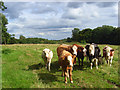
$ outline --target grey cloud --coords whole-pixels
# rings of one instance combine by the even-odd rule
[[[67,6],[71,8],[75,8],[82,7],[84,3],[82,2],[69,2]]]
[[[107,7],[111,7],[115,5],[117,3],[115,2],[100,2],[96,4],[97,6],[103,8]]]
[[[7,33],[13,33],[15,31],[12,29],[7,31],[9,32]]]
[[[96,4],[96,2],[85,2],[88,4]]]
[[[60,21],[58,26],[58,24],[53,24],[55,25],[49,24],[44,26],[38,25],[35,26],[34,24],[33,26],[29,25],[23,27],[29,29],[30,28],[34,30],[38,30],[39,32],[39,30],[50,31],[61,31],[58,29],[63,28],[69,28],[67,27],[71,28],[69,27],[74,27],[74,25],[68,25],[66,22],[66,25],[62,24],[61,23]]]
[[[31,13],[38,14],[47,13],[54,12],[56,15],[57,11],[58,10],[54,10],[56,9],[51,5],[53,4],[42,3],[38,2],[38,3],[22,2],[6,2],[5,5],[7,8],[4,13],[7,14],[5,15],[11,19],[15,19],[19,17],[19,16],[23,14],[24,11],[25,13],[24,9],[25,10]]]
[[[73,20],[77,19],[77,17],[69,14],[65,14],[67,15],[63,15],[62,18],[66,19],[70,19]]]
[[[48,8],[44,8],[42,9],[36,8],[38,9],[32,10],[32,13],[39,14],[44,13],[55,12],[55,10],[51,8],[52,9]]]
[[[13,19],[17,18],[22,14],[22,10],[24,10],[26,6],[27,3],[25,2],[6,2],[5,4],[7,8],[4,13],[11,19]]]
[[[110,7],[114,6],[116,3],[117,2],[86,2],[86,4],[92,4],[97,6],[101,8]]]

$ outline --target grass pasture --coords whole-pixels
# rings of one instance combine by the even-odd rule
[[[95,66],[91,71],[89,63],[88,64],[85,57],[84,61],[84,65],[83,68],[79,67],[78,65],[78,61],[77,59],[77,63],[74,67],[73,74],[73,84],[71,84],[69,78],[67,84],[64,83],[64,77],[61,77],[61,73],[62,73],[61,69],[59,69],[58,64],[58,59],[56,49],[59,45],[60,44],[27,44],[21,45],[23,44],[20,44],[16,45],[2,45],[2,88],[119,88],[120,86],[120,81],[118,73],[118,66],[119,68],[118,59],[118,46],[114,45],[108,45],[115,49],[115,53],[112,65],[111,67],[106,64],[100,65],[98,71]],[[46,70],[44,62],[41,57],[42,50],[45,48],[48,48],[52,50],[54,54],[51,65],[51,71]],[[104,47],[107,45],[99,45],[102,53],[103,46]],[[78,44],[84,47],[85,45]]]

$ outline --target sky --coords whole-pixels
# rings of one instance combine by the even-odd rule
[[[118,3],[116,2],[5,2],[5,6],[8,8],[3,12],[6,16],[9,24],[7,25],[8,31],[11,34],[15,34],[15,38],[19,38],[20,35],[24,35],[27,38],[34,37],[43,38],[51,40],[58,40],[73,36],[72,35],[72,31],[74,28],[78,28],[81,30],[86,28],[90,28],[92,29],[97,27],[101,27],[103,25],[110,25],[116,27],[118,26]]]

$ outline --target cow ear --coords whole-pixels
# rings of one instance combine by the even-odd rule
[[[112,51],[114,51],[114,49],[109,50]]]

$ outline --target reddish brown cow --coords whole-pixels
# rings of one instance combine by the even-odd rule
[[[80,58],[82,61],[82,66],[83,66],[84,54],[85,56],[84,52],[84,48],[81,46],[76,44],[77,48],[77,59],[78,57],[79,67],[80,65]],[[76,63],[76,58],[75,61]]]
[[[76,44],[71,45],[73,46],[63,44],[61,45],[57,48],[57,52],[58,58],[60,56],[62,51],[65,50],[69,52],[74,55],[77,55],[77,48]]]
[[[73,83],[72,76],[72,69],[74,60],[76,56],[71,54],[71,53],[65,50],[64,49],[61,53],[61,56],[60,54],[58,62],[61,67],[62,65],[62,75],[65,76],[65,83],[67,83],[67,79],[68,73],[69,71],[70,81],[72,83]]]

